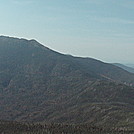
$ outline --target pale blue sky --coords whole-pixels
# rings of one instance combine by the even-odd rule
[[[0,35],[4,35],[17,37],[21,37],[29,39],[35,39],[46,46],[60,52],[67,54],[71,54],[77,56],[91,57],[99,59],[108,62],[134,63],[134,0],[0,0]]]

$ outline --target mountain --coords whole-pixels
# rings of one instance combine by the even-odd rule
[[[23,121],[59,123],[73,123],[78,124],[85,123],[89,123],[93,124],[97,126],[121,126],[132,127],[134,124],[133,120],[134,110],[134,101],[133,97],[134,93],[134,74],[128,72],[114,65],[102,62],[98,60],[90,58],[73,57],[69,55],[65,55],[54,51],[42,45],[35,40],[30,40],[14,38],[10,37],[0,36],[0,119],[3,120]]]
[[[134,73],[134,68],[126,66],[122,64],[118,63],[113,63],[113,65],[115,65],[131,73]]]

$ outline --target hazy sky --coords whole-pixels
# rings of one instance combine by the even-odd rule
[[[67,54],[73,54],[71,55],[90,57],[96,58],[108,62],[134,63],[134,0],[0,0],[0,35],[5,35],[10,36],[21,37],[29,39],[33,38],[37,40],[48,47],[60,52]]]

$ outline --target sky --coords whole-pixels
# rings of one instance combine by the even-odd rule
[[[110,62],[129,63],[134,64],[134,0],[0,0],[0,35],[30,39],[35,39],[44,45],[52,49],[62,53],[77,56],[86,57],[90,57],[98,59],[106,62]]]

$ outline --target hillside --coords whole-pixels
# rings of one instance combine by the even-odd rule
[[[0,112],[0,119],[3,120],[29,121],[40,122],[71,123],[79,124],[80,123],[91,123],[97,126],[110,125],[124,126],[128,128],[132,127],[134,124],[133,120],[134,110],[134,102],[133,98],[134,92],[134,88],[128,85],[134,86],[134,75],[118,67],[111,64],[106,63],[90,58],[83,58],[70,56],[61,54],[50,49],[42,45],[34,40],[30,40],[7,37],[1,36],[0,39],[0,105],[1,103]]]

